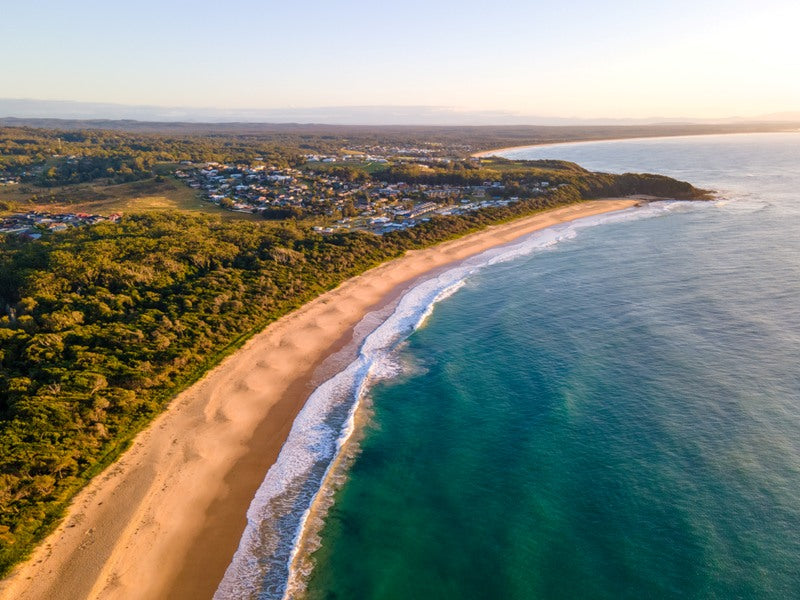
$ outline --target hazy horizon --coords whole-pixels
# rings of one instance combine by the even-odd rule
[[[570,125],[593,125],[700,124],[728,124],[752,122],[800,122],[800,111],[757,115],[725,115],[718,118],[700,118],[689,116],[668,118],[655,115],[643,118],[584,118],[565,116],[554,117],[520,114],[507,111],[471,111],[439,106],[341,106],[264,109],[253,108],[229,109],[214,107],[194,107],[139,105],[32,99],[0,98],[0,118],[92,120],[127,120],[161,122],[213,123],[286,123],[352,125],[412,125],[475,126],[534,125],[547,126]]]
[[[0,49],[11,58],[4,67],[3,97],[113,107],[136,108],[191,115],[264,115],[267,119],[317,120],[320,113],[352,123],[354,106],[367,121],[387,114],[407,123],[412,113],[425,124],[438,118],[445,124],[509,124],[557,122],[563,120],[587,122],[675,120],[711,121],[800,111],[800,80],[791,76],[800,67],[800,42],[795,32],[800,6],[787,0],[766,0],[756,6],[743,0],[663,3],[617,0],[600,4],[579,0],[567,6],[513,0],[491,4],[446,0],[432,4],[414,0],[387,7],[357,0],[332,3],[311,2],[298,6],[237,0],[222,7],[202,0],[191,4],[144,1],[130,6],[82,0],[66,4],[46,0],[37,4],[9,3],[0,26]]]

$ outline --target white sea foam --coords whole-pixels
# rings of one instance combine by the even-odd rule
[[[353,431],[355,411],[370,382],[398,372],[391,364],[391,352],[432,314],[434,305],[459,290],[468,277],[484,267],[512,260],[553,246],[560,241],[573,238],[579,230],[596,225],[618,223],[667,214],[687,204],[674,202],[653,202],[642,208],[630,209],[577,220],[538,231],[514,243],[491,249],[415,286],[403,295],[393,312],[364,339],[357,358],[339,373],[319,386],[311,395],[298,415],[276,462],[270,469],[252,501],[247,514],[248,523],[238,548],[214,597],[218,600],[249,598],[280,598],[284,596],[290,568],[311,506],[337,454]]]

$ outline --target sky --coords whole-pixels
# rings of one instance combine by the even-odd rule
[[[300,109],[354,106],[446,107],[453,111],[582,118],[716,118],[800,111],[800,3],[795,0],[671,0],[582,0],[542,2],[537,0],[408,0],[397,2],[342,0],[294,2],[267,0],[188,1],[172,0],[127,2],[0,0],[0,98],[51,100],[171,107],[213,107],[221,109]]]

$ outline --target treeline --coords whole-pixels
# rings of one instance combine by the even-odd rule
[[[197,162],[250,163],[257,158],[277,167],[296,166],[304,163],[299,146],[303,142],[298,137],[293,145],[280,144],[258,136],[236,135],[172,135],[152,133],[133,133],[95,129],[91,130],[63,131],[25,127],[0,127],[0,171],[29,174],[29,181],[59,184],[81,182],[104,177],[131,177],[128,169],[134,173],[145,173],[156,163],[188,161]],[[107,172],[110,167],[115,173]]]
[[[575,141],[708,134],[782,131],[798,126],[796,122],[705,124],[675,123],[631,125],[562,125],[558,126],[536,125],[476,126],[420,126],[396,125],[392,126],[253,123],[171,123],[122,120],[17,119],[0,117],[0,125],[18,128],[23,125],[39,128],[72,131],[106,130],[137,135],[169,135],[174,137],[205,136],[246,137],[284,147],[297,147],[315,152],[326,152],[340,149],[343,144],[378,147],[425,147],[432,156],[466,156],[475,151],[503,147]]]
[[[27,178],[28,181],[34,181],[38,184],[46,187],[88,182],[107,177],[111,183],[125,183],[151,177],[153,164],[151,160],[138,156],[134,158],[108,157],[89,156],[80,158],[57,161],[55,165],[42,169],[41,174]]]
[[[34,243],[14,236],[0,238],[0,550],[0,574],[21,558],[50,530],[76,491],[118,455],[130,438],[166,406],[170,399],[259,329],[341,282],[409,249],[420,248],[535,211],[580,200],[582,191],[570,184],[542,196],[458,216],[437,216],[413,228],[380,236],[356,232],[323,236],[295,225],[244,221],[223,221],[213,217],[166,214],[132,215],[117,224],[106,223],[46,235]],[[650,176],[628,183],[628,177],[586,174],[587,180],[597,179],[592,189],[662,184]]]
[[[556,160],[512,160],[494,158],[478,162],[461,161],[438,167],[425,166],[414,164],[395,164],[374,173],[375,179],[392,183],[404,182],[434,185],[479,186],[485,183],[498,182],[509,189],[510,195],[524,195],[528,188],[546,180],[550,186],[567,185],[577,190],[582,197],[588,199],[639,194],[680,199],[695,199],[704,197],[707,192],[694,188],[691,184],[660,175],[631,173],[620,175],[591,172],[574,163]]]

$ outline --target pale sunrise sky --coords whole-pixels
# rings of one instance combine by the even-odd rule
[[[165,106],[270,109],[346,106],[433,106],[553,117],[609,118],[754,116],[800,109],[800,1],[683,0],[663,1],[632,0],[552,2],[512,0],[415,0],[387,3],[357,0],[291,2],[236,0],[223,2],[151,0],[133,2],[0,0],[0,98],[55,100]]]

